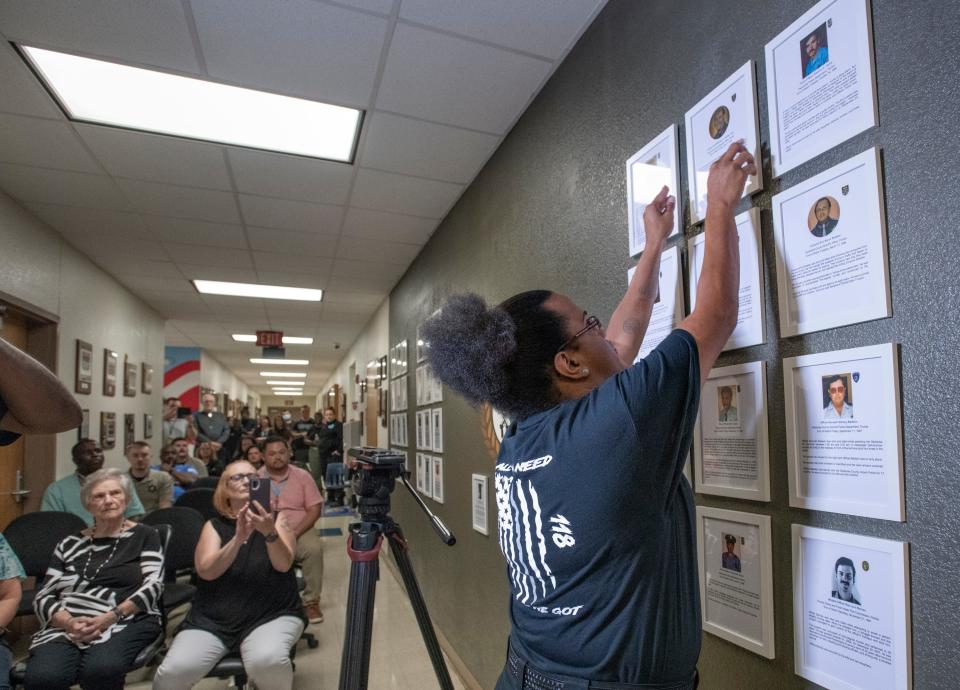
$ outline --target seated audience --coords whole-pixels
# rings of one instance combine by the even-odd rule
[[[161,452],[161,464],[154,468],[169,475],[172,479],[173,485],[173,501],[177,500],[199,477],[197,470],[192,463],[182,463],[178,462],[180,458],[176,449],[172,444],[163,448]]]
[[[249,481],[256,474],[253,466],[241,460],[226,466],[214,494],[214,505],[221,516],[205,523],[196,551],[195,564],[199,580],[192,606],[154,679],[154,690],[179,690],[193,687],[227,652],[239,650],[249,679],[261,690],[290,690],[294,673],[288,653],[303,631],[304,623],[294,570],[295,536],[282,513],[276,518],[257,502],[249,503]]]
[[[136,493],[147,514],[162,508],[172,507],[174,485],[172,476],[167,472],[151,469],[152,455],[150,445],[143,441],[136,441],[127,447],[125,455],[130,466],[129,473]]]
[[[111,468],[91,473],[83,487],[81,497],[84,507],[93,515],[94,525],[64,539],[57,545],[43,583],[33,604],[42,628],[33,637],[26,669],[25,688],[65,689],[77,683],[84,689],[106,690],[123,688],[125,676],[139,652],[161,633],[160,601],[163,587],[163,557],[159,535],[152,527],[135,523],[124,518],[127,504],[136,497],[127,473]]]
[[[241,425],[245,434],[250,434],[256,431],[257,425],[257,420],[251,416],[249,407],[245,406],[241,410]]]
[[[177,457],[176,464],[189,464],[194,467],[199,477],[204,477],[208,476],[207,465],[202,461],[190,455],[190,445],[188,439],[184,438],[179,438],[174,440],[172,444],[176,452]]]
[[[253,445],[246,450],[243,459],[250,463],[252,465],[258,470],[263,466],[263,454],[259,446]]]
[[[245,435],[241,437],[237,451],[235,459],[244,459],[247,449],[256,444],[253,437],[248,435]]]
[[[0,632],[0,679],[0,690],[7,690],[11,687],[9,677],[12,660],[11,650],[7,638],[7,628],[16,615],[22,595],[21,581],[27,577],[17,556],[4,537],[0,534]]]
[[[52,483],[45,490],[41,504],[41,511],[60,511],[73,513],[84,519],[88,525],[93,525],[94,519],[81,499],[81,491],[88,477],[102,468],[104,463],[103,453],[97,442],[91,439],[82,439],[72,447],[71,454],[77,471]],[[125,503],[125,517],[130,518],[138,518],[144,515],[145,511],[135,492]]]
[[[259,424],[253,433],[254,438],[257,442],[261,442],[272,434],[272,424],[269,416],[265,415],[260,417]]]
[[[219,477],[222,471],[222,466],[219,460],[217,452],[211,442],[203,441],[198,444],[195,454],[195,458],[204,464],[206,471],[206,476]]]
[[[286,441],[279,437],[269,437],[264,444],[264,466],[259,470],[260,477],[269,477],[271,481],[271,509],[285,516],[296,537],[296,561],[302,566],[304,582],[303,601],[309,623],[319,623],[324,620],[320,605],[324,568],[322,539],[314,526],[321,514],[323,499],[310,472],[290,464],[290,451]]]

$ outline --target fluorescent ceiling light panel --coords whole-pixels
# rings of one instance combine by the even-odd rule
[[[283,344],[304,344],[309,345],[313,343],[314,338],[304,337],[283,336],[282,340]],[[240,334],[233,334],[232,339],[237,342],[245,342],[256,343],[256,335]]]
[[[265,377],[293,378],[306,378],[307,374],[306,373],[292,372],[260,372],[260,376]]]
[[[301,396],[305,393],[299,389],[273,389],[273,393],[277,394],[286,395],[297,395]]]
[[[351,162],[362,118],[362,111],[319,102],[285,96],[28,46],[19,46],[71,119],[80,121],[343,162]]]
[[[191,281],[199,293],[207,294],[272,299],[307,301],[318,302],[322,300],[323,290],[317,289],[265,285],[218,281],[212,281],[195,279]]]
[[[297,359],[283,359],[261,358],[249,358],[250,363],[255,364],[283,365],[296,366],[305,366],[309,364],[309,360]]]
[[[270,380],[266,381],[266,385],[274,385],[283,387],[300,386],[306,385],[303,381],[279,380]]]

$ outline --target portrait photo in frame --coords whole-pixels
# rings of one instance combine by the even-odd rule
[[[104,362],[103,385],[102,395],[113,398],[116,394],[116,389],[118,374],[119,354],[105,347],[104,352]]]
[[[134,362],[129,361],[125,357],[124,364],[124,370],[123,393],[124,397],[135,397],[137,392],[137,379],[138,365]]]
[[[91,344],[78,339],[76,342],[75,383],[75,393],[82,394],[90,394],[92,391],[93,369],[93,349]]]
[[[116,444],[116,413],[112,412],[100,412],[100,444],[102,449],[106,450],[113,449]]]
[[[141,363],[141,392],[144,394],[152,394],[153,390],[153,374],[154,370],[153,367],[145,362]]]

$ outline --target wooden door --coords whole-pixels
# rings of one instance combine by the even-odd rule
[[[15,502],[11,492],[18,488],[16,482],[18,472],[22,472],[24,467],[25,442],[22,438],[11,445],[0,447],[0,529],[4,529],[13,519],[21,514],[23,504]],[[0,337],[23,350],[27,350],[27,326],[25,321],[17,315],[8,312],[3,318],[0,330]]]

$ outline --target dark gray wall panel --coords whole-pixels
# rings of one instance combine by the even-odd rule
[[[722,355],[720,366],[762,359],[768,366],[772,501],[769,505],[699,495],[703,504],[762,513],[773,517],[776,659],[770,662],[706,633],[700,665],[704,688],[803,688],[811,685],[794,675],[790,527],[793,522],[910,542],[915,688],[956,688],[960,642],[960,548],[958,405],[957,341],[960,336],[959,188],[954,173],[960,154],[956,121],[960,110],[960,2],[874,0],[873,13],[881,124],[772,182],[765,162],[766,190],[752,201],[762,209],[768,344]],[[748,59],[757,61],[761,140],[768,143],[763,45],[814,3],[785,1],[732,3],[689,0],[612,1],[590,28],[435,234],[391,296],[391,342],[414,339],[416,327],[452,292],[472,290],[495,302],[524,289],[544,287],[567,293],[592,313],[608,316],[622,294],[628,269],[624,161],[672,121],[682,127],[684,112]],[[904,524],[788,508],[782,365],[783,357],[886,342],[901,344],[907,520]],[[770,196],[873,146],[882,147],[894,317],[789,339],[779,339]],[[444,401],[446,502],[437,509],[461,540],[452,550],[439,543],[408,497],[395,496],[395,513],[413,542],[412,559],[435,619],[485,687],[492,687],[502,662],[508,625],[505,568],[495,542],[495,512],[491,499],[491,538],[470,530],[470,473],[493,471],[480,431],[480,414],[448,392]]]

